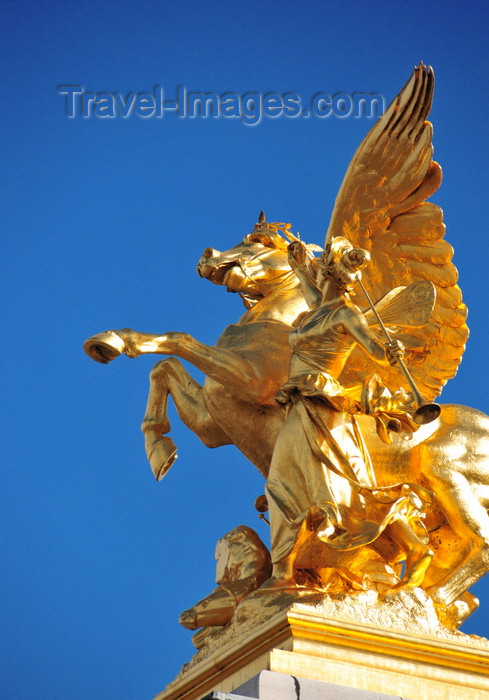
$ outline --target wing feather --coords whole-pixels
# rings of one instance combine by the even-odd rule
[[[432,125],[426,121],[431,107],[434,84],[433,70],[421,64],[415,68],[405,86],[366,136],[351,161],[337,197],[326,239],[327,244],[334,236],[344,236],[356,246],[366,248],[371,254],[373,260],[363,275],[364,286],[374,301],[378,301],[394,287],[405,286],[421,279],[434,282],[437,294],[435,306],[429,322],[424,327],[397,334],[409,350],[406,359],[426,400],[431,400],[440,393],[442,387],[456,372],[465,348],[468,332],[465,320],[467,313],[457,282],[458,274],[452,262],[453,249],[444,239],[445,229],[442,210],[436,205],[425,200],[439,188],[442,177],[441,167],[433,160]],[[340,380],[347,386],[361,382],[366,374],[377,372],[393,390],[399,386],[408,387],[397,367],[381,368],[357,347]],[[361,308],[365,305],[360,291],[352,298]]]

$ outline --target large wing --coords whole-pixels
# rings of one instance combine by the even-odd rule
[[[372,260],[362,277],[365,288],[375,302],[395,287],[408,285],[416,280],[431,280],[436,288],[436,303],[429,322],[422,328],[412,328],[405,339],[409,351],[406,361],[422,395],[428,400],[432,400],[448,380],[455,375],[463,353],[468,335],[466,320],[467,311],[457,284],[457,270],[451,262],[453,250],[443,239],[445,232],[442,210],[436,205],[425,201],[441,184],[441,168],[432,158],[432,125],[426,121],[431,105],[434,85],[433,71],[420,63],[402,90],[368,134],[353,157],[339,192],[325,242],[336,236],[344,236],[356,246],[367,249],[371,254]],[[369,359],[361,349],[357,348],[339,380],[347,386],[360,383],[367,374],[378,372],[389,387],[408,387],[397,367],[384,368]],[[361,308],[366,306],[358,289],[353,299]]]

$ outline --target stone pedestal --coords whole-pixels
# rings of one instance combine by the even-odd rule
[[[448,630],[439,623],[431,600],[420,589],[402,592],[380,603],[375,592],[370,591],[335,599],[311,595],[297,601],[297,594],[278,593],[270,596],[252,596],[239,607],[230,625],[209,635],[206,644],[182,670],[177,677],[155,700],[199,700],[213,692],[263,700],[289,700],[284,688],[300,685],[302,700],[357,698],[352,690],[372,692],[358,696],[358,700],[380,700],[381,694],[415,700],[489,700],[489,640]],[[275,672],[270,675],[261,671]]]
[[[265,670],[230,693],[225,693],[221,691],[213,691],[205,696],[204,700],[299,700],[349,700],[409,700],[398,695],[394,696],[366,690],[362,690],[330,683],[314,681],[272,671]]]

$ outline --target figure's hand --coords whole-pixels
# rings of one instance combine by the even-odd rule
[[[395,365],[397,360],[403,358],[405,353],[405,348],[403,344],[398,340],[393,340],[385,344],[386,357],[390,365]]]
[[[307,261],[307,252],[306,245],[303,241],[295,240],[290,243],[287,248],[288,252],[288,261],[293,270],[303,267]]]

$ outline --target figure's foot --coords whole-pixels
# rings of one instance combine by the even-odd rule
[[[147,443],[148,437],[146,435],[146,454],[154,475],[157,481],[161,481],[177,457],[177,449],[171,438],[166,436],[156,440],[152,440],[149,446]]]
[[[86,340],[83,347],[86,353],[95,361],[106,364],[122,354],[125,348],[125,343],[124,339],[120,334],[113,331],[107,331],[95,335]]]
[[[432,550],[420,544],[420,546],[411,550],[406,560],[405,569],[405,573],[399,582],[390,590],[398,590],[405,587],[412,588],[421,586],[428,568],[433,558],[434,554]]]
[[[302,589],[306,587],[300,585],[293,579],[276,578],[278,577],[273,576],[268,579],[255,591],[253,595],[259,594],[258,595],[271,593],[286,592],[293,592],[299,589]]]
[[[294,558],[290,556],[278,562],[273,563],[272,576],[263,583],[257,591],[257,593],[263,593],[281,590],[287,590],[291,591],[303,587],[296,583],[294,572]]]

